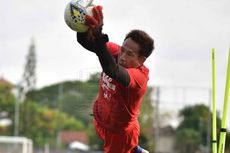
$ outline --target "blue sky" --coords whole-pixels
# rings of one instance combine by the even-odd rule
[[[126,33],[133,29],[142,29],[149,33],[155,40],[156,49],[146,62],[150,70],[150,76],[149,85],[159,85],[170,88],[175,87],[211,88],[211,48],[216,47],[217,81],[217,89],[218,109],[222,109],[224,91],[226,76],[228,49],[230,45],[230,0],[195,0],[191,1],[179,0],[147,0],[143,1],[139,0],[112,1],[106,0],[95,0],[94,3],[103,6],[104,16],[104,27],[103,31],[109,35],[111,41],[121,44]],[[0,18],[1,22],[0,29],[0,75],[14,83],[18,83],[22,75],[25,62],[25,58],[32,38],[34,39],[36,47],[37,59],[37,88],[64,80],[86,79],[93,72],[101,70],[97,57],[93,54],[83,49],[76,41],[75,33],[67,27],[64,21],[64,11],[66,4],[70,1],[64,0],[51,1],[39,0],[12,0],[10,1],[0,0]],[[173,101],[176,99],[171,99],[168,101]]]

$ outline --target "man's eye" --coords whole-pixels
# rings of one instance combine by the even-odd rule
[[[127,52],[127,55],[132,56],[133,56],[133,54],[129,52]]]

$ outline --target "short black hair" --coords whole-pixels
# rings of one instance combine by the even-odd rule
[[[130,31],[126,36],[124,40],[128,39],[129,38],[130,38],[138,44],[141,48],[139,54],[140,56],[149,57],[154,49],[154,42],[153,38],[152,38],[145,32],[141,30],[133,29],[135,30]]]

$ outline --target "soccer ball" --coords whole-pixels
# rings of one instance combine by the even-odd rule
[[[65,21],[68,26],[73,30],[77,32],[86,32],[89,28],[85,23],[85,16],[88,15],[92,16],[93,13],[92,12],[93,5],[92,4],[92,0],[90,2],[86,0],[71,0],[67,5],[65,9],[64,16]]]

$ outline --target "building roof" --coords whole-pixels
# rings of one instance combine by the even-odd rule
[[[167,125],[169,126],[162,127],[160,130],[160,134],[163,135],[174,135],[175,133],[175,131],[171,125]]]
[[[0,77],[0,85],[2,86],[6,86],[10,88],[13,88],[14,86],[14,85],[2,77]]]
[[[86,132],[80,131],[61,131],[61,139],[64,144],[66,144],[70,143],[74,141],[78,141],[85,144],[88,144],[88,136]]]

